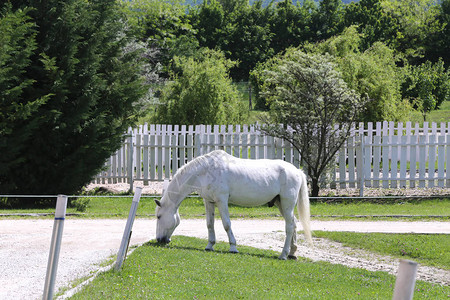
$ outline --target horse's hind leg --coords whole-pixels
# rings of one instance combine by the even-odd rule
[[[214,251],[213,246],[215,245],[216,241],[214,226],[214,218],[215,206],[214,202],[212,202],[204,198],[204,202],[206,211],[206,217],[208,233],[208,244],[205,250],[210,251]]]
[[[230,248],[229,252],[234,253],[238,253],[238,251],[236,247],[236,241],[233,233],[231,229],[231,224],[228,207],[228,196],[222,196],[217,202],[217,204],[221,217],[224,228],[227,233],[229,240]]]
[[[295,203],[292,205],[291,201],[285,198],[280,200],[275,203],[278,207],[281,213],[285,220],[286,237],[283,249],[279,259],[286,260],[287,258],[292,259],[296,259],[295,253],[297,249],[296,240],[296,222],[294,214]]]

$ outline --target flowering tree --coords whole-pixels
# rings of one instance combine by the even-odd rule
[[[364,107],[364,102],[354,91],[349,89],[334,66],[328,56],[317,54],[307,54],[296,49],[291,49],[285,54],[268,63],[268,69],[261,74],[265,83],[262,88],[262,94],[271,106],[269,117],[263,120],[267,125],[261,129],[267,134],[282,138],[290,142],[301,154],[302,162],[306,167],[312,183],[312,196],[318,196],[320,180],[336,153],[351,134],[352,125],[357,119]]]

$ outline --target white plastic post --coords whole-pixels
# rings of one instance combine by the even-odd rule
[[[132,232],[132,228],[134,221],[138,205],[141,195],[142,191],[142,187],[136,187],[134,196],[127,221],[120,247],[118,253],[115,268],[116,271],[120,270],[126,255]]]
[[[401,260],[400,263],[393,296],[393,300],[409,300],[413,298],[417,269],[417,263],[413,261],[407,260]]]
[[[66,213],[67,201],[67,196],[63,195],[58,195],[57,200],[55,212],[55,218],[54,223],[51,243],[48,262],[43,297],[44,300],[52,299],[56,277],[61,243],[64,223]]]

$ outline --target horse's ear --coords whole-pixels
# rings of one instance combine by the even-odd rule
[[[157,206],[161,207],[161,202],[159,200],[155,199],[155,202]]]

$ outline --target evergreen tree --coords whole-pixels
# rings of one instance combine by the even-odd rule
[[[24,118],[12,121],[7,131],[1,130],[0,185],[0,194],[41,194],[74,193],[87,183],[101,169],[104,162],[121,144],[125,130],[134,123],[138,109],[137,102],[145,94],[145,87],[142,85],[139,60],[135,53],[126,53],[124,49],[128,42],[124,29],[124,23],[117,2],[108,0],[76,0],[60,1],[18,0],[12,2],[12,8],[18,11],[27,7],[31,8],[27,14],[36,31],[35,42],[26,67],[17,77],[15,83],[18,87],[22,81],[29,82],[10,103],[5,102],[3,86],[1,101],[9,106],[21,107],[40,99],[40,105]],[[2,59],[1,64],[11,68],[11,63]]]

